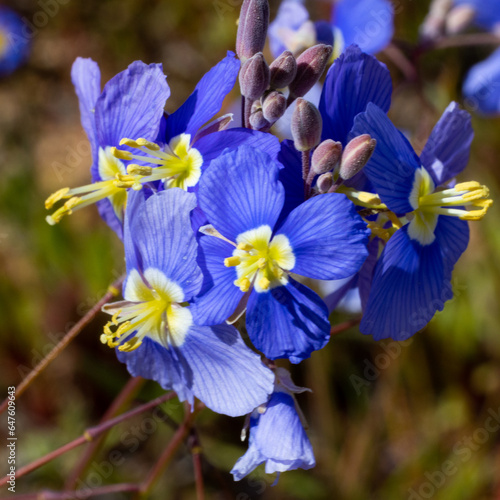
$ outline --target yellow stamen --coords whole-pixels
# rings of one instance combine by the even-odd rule
[[[134,164],[130,164],[127,168],[127,172],[129,175],[140,176],[148,176],[152,174],[153,172],[153,168],[151,167],[138,165]]]
[[[231,256],[233,257],[226,258],[224,261],[224,265],[227,267],[234,267],[238,266],[241,262],[241,260],[240,258],[236,256]]]
[[[237,249],[240,250],[248,252],[248,251],[252,250],[253,247],[250,244],[242,242],[237,245]]]
[[[249,279],[245,277],[235,281],[234,284],[239,287],[241,291],[245,293],[245,292],[249,291],[250,287],[251,287],[251,283]]]
[[[143,138],[139,138],[136,142],[140,147],[145,147],[150,150],[153,151],[158,151],[161,149],[159,145]]]
[[[128,161],[133,159],[133,157],[132,153],[126,151],[120,150],[115,147],[111,147],[111,154],[115,157],[121,160],[128,160]]]
[[[268,290],[269,288],[271,283],[266,277],[262,277],[259,281],[259,283],[260,287],[264,290]]]
[[[46,209],[50,209],[52,208],[54,204],[63,199],[66,198],[70,190],[70,188],[66,187],[61,189],[49,196],[45,202],[45,207]]]

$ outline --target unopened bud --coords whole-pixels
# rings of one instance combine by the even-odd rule
[[[322,75],[332,54],[332,46],[321,44],[312,47],[303,52],[297,59],[297,73],[295,78],[289,86],[290,94],[292,98],[302,97],[316,84]]]
[[[272,91],[267,94],[263,100],[262,107],[263,114],[266,120],[271,123],[275,123],[278,119],[282,117],[286,110],[286,98],[281,92],[277,91]]]
[[[433,40],[443,34],[446,17],[453,5],[453,0],[433,0],[430,7],[429,12],[420,28],[420,34],[422,39],[427,40]]]
[[[351,178],[363,169],[363,167],[367,164],[375,149],[376,145],[376,140],[371,138],[369,134],[363,134],[351,140],[346,146],[342,157],[339,174],[342,179],[347,180]]]
[[[251,114],[249,118],[249,122],[252,129],[257,130],[259,130],[270,127],[271,124],[265,119],[262,109],[259,109]]]
[[[469,5],[458,5],[451,10],[446,18],[446,32],[449,34],[454,35],[459,33],[463,31],[471,25],[474,20],[476,16],[476,11],[473,6]]]
[[[321,193],[326,193],[329,191],[333,184],[333,175],[330,171],[319,176],[316,183],[317,190]]]
[[[311,169],[315,175],[318,175],[333,171],[339,162],[342,155],[342,144],[331,139],[329,139],[322,142],[315,150],[312,156]]]
[[[260,98],[265,91],[269,86],[269,78],[270,80],[269,68],[262,53],[258,53],[246,61],[240,71],[239,78],[241,93],[244,97],[253,100]]]
[[[297,71],[297,63],[295,58],[290,51],[284,51],[280,56],[271,63],[270,68],[270,80],[271,88],[280,89],[287,87],[295,78]]]
[[[296,106],[293,112],[291,124],[291,130],[295,148],[299,151],[310,151],[319,144],[321,138],[322,126],[322,119],[319,110],[311,103],[301,98],[297,100]]]
[[[265,44],[269,23],[269,5],[268,0],[244,0],[241,8],[236,41],[236,51],[239,58],[244,62],[256,54],[263,51]]]

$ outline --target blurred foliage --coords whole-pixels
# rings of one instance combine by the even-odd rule
[[[500,498],[500,432],[483,431],[490,414],[500,413],[500,347],[498,298],[500,291],[500,232],[496,221],[500,208],[498,201],[482,222],[471,225],[471,244],[454,272],[455,297],[427,328],[405,345],[377,343],[354,329],[337,337],[292,372],[297,383],[313,388],[314,394],[298,396],[307,418],[318,465],[314,470],[284,473],[275,487],[261,469],[238,484],[227,473],[246,447],[238,440],[243,419],[230,419],[204,411],[198,423],[203,448],[206,494],[209,499],[317,499],[334,498],[343,500],[427,498],[454,500]],[[223,14],[208,0],[91,0],[55,2],[59,9],[33,36],[33,52],[28,64],[0,83],[0,332],[1,386],[15,385],[98,298],[124,269],[122,246],[92,208],[78,212],[54,228],[46,225],[43,202],[47,195],[65,185],[74,186],[88,182],[90,159],[70,78],[71,65],[76,56],[91,57],[100,63],[104,82],[136,59],[163,63],[173,95],[167,105],[170,112],[185,100],[202,74],[234,47],[239,0],[226,0]],[[129,376],[112,351],[98,342],[104,316],[98,316],[17,403],[18,465],[25,464],[80,435],[87,426],[95,425]],[[392,71],[395,87],[391,116],[398,125],[408,131],[417,147],[423,143],[449,100],[460,100],[461,81],[468,68],[489,53],[488,47],[439,50],[419,59],[419,83],[408,84],[384,53],[380,57]],[[129,434],[145,423],[144,415],[115,428],[79,486],[98,486],[97,478],[107,484],[142,480],[168,442],[173,429],[161,422],[150,432],[143,429],[137,447]],[[474,116],[475,139],[470,165],[464,176],[490,185],[494,199],[499,199],[500,120]],[[192,465],[188,449],[183,447],[150,498],[195,499]],[[60,489],[82,452],[80,448],[17,481],[17,492],[33,492],[43,488]],[[429,2],[398,1],[397,38],[414,44]],[[40,11],[42,2],[19,0],[7,2],[30,21]],[[125,459],[103,480],[99,470],[115,450]],[[162,393],[156,384],[149,382],[137,397],[144,401]],[[318,17],[328,15],[328,2],[308,2]],[[181,419],[179,404],[169,403],[163,409],[175,422]],[[336,312],[331,319],[338,324],[349,317]],[[105,498],[130,498],[115,493]],[[271,1],[273,13],[279,2]]]

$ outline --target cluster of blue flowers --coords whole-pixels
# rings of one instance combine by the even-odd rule
[[[360,331],[376,338],[406,339],[424,327],[452,296],[450,281],[453,267],[469,243],[468,221],[482,218],[490,205],[487,188],[476,182],[456,183],[454,179],[466,166],[473,134],[469,115],[452,102],[435,127],[420,157],[387,117],[393,88],[387,67],[355,45],[347,46],[328,71],[318,108],[302,98],[320,78],[331,58],[333,38],[342,29],[344,41],[350,40],[340,1],[337,6],[338,23],[330,30],[330,44],[315,44],[298,56],[289,50],[290,36],[278,41],[284,21],[279,19],[271,30],[273,46],[285,50],[269,67],[262,54],[268,27],[268,0],[244,0],[237,39],[237,56],[231,52],[202,78],[186,102],[170,116],[163,110],[171,93],[160,65],[135,62],[101,88],[99,67],[91,59],[79,59],[73,64],[72,79],[79,99],[82,123],[92,146],[92,184],[74,189],[64,188],[50,196],[45,207],[59,205],[47,219],[53,225],[77,209],[96,203],[101,216],[123,241],[127,271],[122,300],[103,306],[112,319],[105,325],[100,341],[115,349],[119,360],[126,364],[130,373],[151,379],[193,405],[195,396],[216,412],[232,416],[249,414],[249,449],[231,471],[238,480],[265,461],[268,473],[315,466],[314,456],[294,395],[305,390],[294,385],[288,372],[273,363],[281,358],[297,364],[328,343],[330,336],[329,313],[349,290],[358,289],[363,311]],[[239,77],[243,98],[243,126],[233,127],[231,116],[217,117],[224,99]],[[281,141],[268,131],[295,101],[291,127],[293,140]],[[342,280],[346,283],[332,295],[321,298],[309,285],[316,280]],[[244,326],[254,350],[247,345],[234,325]],[[282,9],[302,9],[302,5],[286,1]],[[385,43],[380,38],[370,51]]]

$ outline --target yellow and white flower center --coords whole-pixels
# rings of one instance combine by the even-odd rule
[[[487,187],[474,181],[457,184],[453,187],[436,192],[434,182],[425,168],[421,167],[416,172],[412,191],[408,200],[415,211],[406,215],[410,221],[408,229],[409,236],[424,245],[430,245],[435,239],[434,233],[439,215],[455,216],[463,220],[481,220],[494,201],[488,199],[489,191]],[[468,210],[464,207],[472,207],[472,210]]]
[[[166,277],[159,269],[149,268],[144,273],[144,278],[136,270],[132,270],[129,274],[124,294],[125,301],[108,304],[103,307],[104,312],[113,315],[112,319],[104,328],[104,332],[101,336],[101,342],[125,352],[133,351],[141,345],[144,338],[148,337],[166,347],[173,346],[179,347],[183,344],[190,328],[193,323],[192,315],[188,307],[183,307],[184,294],[181,287]],[[120,338],[128,337],[130,333],[134,335],[121,344]],[[112,327],[117,327],[113,332]]]
[[[288,238],[281,234],[272,237],[272,230],[270,226],[264,225],[258,228],[247,231],[239,235],[237,239],[237,245],[232,256],[225,259],[224,263],[226,267],[236,267],[237,278],[234,283],[241,291],[246,292],[253,286],[257,292],[261,293],[278,286],[286,285],[288,279],[286,271],[291,271],[295,265],[295,257]]]
[[[46,220],[49,224],[53,225],[59,222],[65,215],[69,215],[75,210],[80,209],[103,199],[108,198],[112,205],[115,213],[120,220],[123,221],[127,198],[127,189],[130,188],[138,189],[137,179],[127,174],[123,162],[116,158],[112,153],[112,147],[107,147],[104,149],[99,147],[98,156],[98,170],[102,181],[97,182],[74,189],[64,188],[51,195],[45,202],[46,209],[51,209],[55,204],[61,200],[67,200],[64,204],[51,215],[47,216]]]
[[[135,155],[127,151],[123,151],[116,148],[112,149],[113,154],[120,159],[129,161],[134,159],[156,165],[153,167],[130,164],[127,169],[128,173],[139,178],[141,184],[154,181],[161,180],[169,187],[177,187],[185,190],[196,185],[201,175],[201,169],[203,162],[203,158],[200,152],[191,146],[191,136],[187,134],[180,134],[172,139],[164,151],[155,143],[142,139],[133,140],[124,138],[120,141],[120,145],[126,145],[146,153],[148,156]]]

